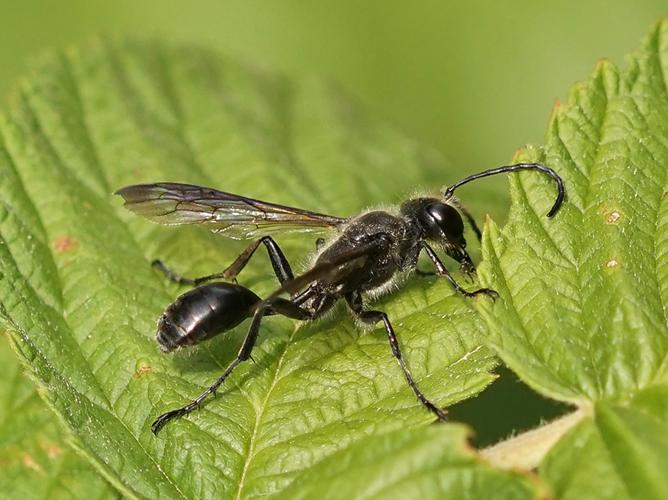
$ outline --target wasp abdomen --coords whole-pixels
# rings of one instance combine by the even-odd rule
[[[195,344],[235,327],[244,320],[252,316],[254,307],[261,299],[249,289],[235,284],[218,282],[197,287],[179,296],[165,311],[159,320],[156,338],[162,350],[166,352],[172,351],[178,347]]]

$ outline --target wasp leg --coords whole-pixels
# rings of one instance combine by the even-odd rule
[[[261,243],[265,245],[274,271],[281,285],[294,278],[291,267],[284,254],[276,242],[269,236],[265,236],[251,243],[235,260],[231,265],[221,272],[197,278],[188,278],[176,273],[169,268],[160,260],[153,260],[152,266],[164,273],[169,280],[179,284],[184,284],[196,286],[215,279],[224,279],[236,281],[236,277],[243,269]]]
[[[242,271],[260,244],[264,244],[266,248],[275,274],[278,280],[281,285],[295,278],[293,272],[289,263],[283,252],[279,246],[271,236],[265,236],[250,244],[237,258],[232,264],[221,273],[204,278],[209,279],[224,278],[230,280],[234,280],[238,274]]]
[[[363,306],[361,296],[358,292],[354,292],[346,296],[346,302],[359,320],[365,323],[373,325],[382,321],[385,327],[388,337],[393,355],[397,360],[404,374],[408,384],[415,394],[419,401],[441,421],[447,420],[447,416],[446,412],[427,399],[417,386],[402,356],[397,337],[389,320],[385,312],[373,310],[363,310]]]
[[[160,260],[156,259],[151,262],[151,266],[156,269],[162,272],[165,276],[169,280],[178,284],[185,284],[194,286],[196,281],[195,279],[187,278],[175,272],[168,267]]]
[[[167,422],[173,419],[187,414],[200,407],[207,397],[215,394],[217,390],[225,381],[237,366],[251,357],[251,352],[257,340],[261,322],[265,315],[280,314],[294,319],[303,320],[311,319],[321,311],[310,311],[289,300],[278,297],[265,303],[262,307],[258,308],[253,316],[252,322],[241,347],[236,357],[214,383],[194,400],[180,408],[162,414],[154,421],[151,427],[152,432],[156,435]]]
[[[433,249],[428,244],[424,244],[423,247],[434,264],[436,268],[438,275],[445,277],[451,284],[456,291],[466,297],[471,297],[482,294],[487,295],[494,299],[498,297],[498,293],[494,290],[487,288],[481,288],[470,292],[466,290],[454,279]]]

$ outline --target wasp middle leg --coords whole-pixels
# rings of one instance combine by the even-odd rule
[[[173,271],[160,260],[154,260],[151,266],[162,272],[171,281],[181,284],[196,286],[212,280],[221,279],[232,280],[236,281],[236,277],[245,267],[254,253],[261,243],[265,245],[275,274],[278,280],[281,285],[294,278],[292,269],[285,255],[279,246],[271,236],[265,236],[251,243],[235,260],[231,265],[221,272],[197,278],[187,278]]]
[[[397,360],[404,374],[409,386],[413,391],[420,402],[441,421],[447,420],[447,415],[445,411],[434,404],[421,392],[413,378],[411,373],[403,358],[397,338],[393,328],[386,313],[381,311],[373,310],[364,310],[361,296],[359,292],[353,292],[346,296],[346,302],[358,319],[367,324],[374,325],[379,322],[383,322],[385,327],[393,355]]]

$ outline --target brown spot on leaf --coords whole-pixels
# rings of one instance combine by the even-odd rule
[[[47,456],[51,459],[55,459],[59,457],[62,453],[62,449],[58,446],[53,443],[47,442],[40,442],[40,447],[46,452]]]
[[[28,452],[23,455],[23,462],[24,466],[37,472],[42,473],[43,473],[43,469],[41,467]]]
[[[134,375],[134,378],[138,379],[140,378],[147,373],[153,372],[152,371],[152,367],[145,365],[141,365],[136,371]]]
[[[74,249],[79,244],[75,239],[68,235],[61,235],[56,237],[53,241],[53,247],[56,253],[62,253],[70,251]]]

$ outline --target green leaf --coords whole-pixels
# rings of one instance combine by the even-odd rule
[[[331,499],[372,498],[415,498],[426,499],[455,498],[463,500],[493,498],[497,500],[508,499],[517,500],[534,498],[542,492],[535,483],[516,474],[509,474],[493,469],[480,461],[466,443],[467,433],[462,427],[450,426],[432,426],[426,429],[401,430],[367,437],[320,462],[282,492],[279,498],[294,499],[326,498]]]
[[[666,26],[662,23],[642,50],[634,56],[627,74],[622,75],[609,63],[601,62],[590,82],[574,87],[567,106],[555,108],[546,146],[523,157],[547,162],[566,179],[569,201],[552,221],[544,217],[554,196],[550,182],[531,174],[512,179],[513,204],[507,225],[501,232],[491,223],[484,244],[486,262],[480,271],[486,282],[498,288],[504,299],[483,307],[495,345],[506,362],[529,382],[555,398],[576,403],[626,397],[630,392],[666,379],[668,340],[666,305],[668,299],[668,211],[666,169],[668,162],[668,94],[662,76],[668,64]]]
[[[0,313],[20,355],[29,363],[46,399],[66,424],[97,468],[128,496],[246,498],[280,492],[311,467],[373,435],[423,426],[434,418],[417,403],[392,355],[383,329],[361,333],[344,312],[305,326],[277,317],[267,318],[252,362],[242,365],[213,399],[199,411],[168,425],[156,439],[149,425],[160,413],[184,404],[210,385],[237,353],[245,326],[200,346],[170,355],[159,353],[154,338],[156,317],[181,291],[150,268],[149,261],[159,257],[186,275],[199,276],[223,269],[245,246],[196,227],[167,228],[153,225],[123,209],[111,192],[125,185],[142,182],[186,181],[337,215],[351,215],[372,204],[396,202],[413,190],[436,180],[444,168],[436,156],[365,113],[337,88],[309,79],[298,82],[227,60],[199,49],[151,44],[101,41],[85,49],[49,56],[22,86],[0,126],[0,274]],[[470,304],[439,279],[409,280],[404,291],[379,303],[392,319],[411,369],[423,391],[443,407],[476,394],[492,381],[495,359],[483,344],[484,327]],[[257,255],[239,280],[262,295],[277,287],[265,256]],[[300,269],[315,245],[311,239],[279,239],[291,261]],[[477,480],[477,468],[468,468],[472,480]]]
[[[544,395],[576,405],[591,415],[563,439],[549,456],[544,469],[561,498],[667,498],[668,488],[665,471],[668,466],[668,412],[668,229],[668,20],[655,27],[642,48],[631,57],[628,70],[621,72],[608,62],[601,62],[590,80],[573,88],[566,105],[555,107],[544,148],[523,151],[519,159],[540,161],[550,165],[565,178],[569,200],[552,221],[544,217],[553,199],[553,188],[547,180],[531,174],[515,176],[511,184],[512,205],[508,223],[502,230],[489,221],[483,244],[485,261],[480,270],[481,281],[499,291],[501,298],[493,304],[479,303],[487,321],[491,342],[502,359],[526,382]]]
[[[614,499],[632,498],[661,499],[668,497],[668,483],[665,479],[665,471],[668,465],[668,386],[660,385],[638,392],[632,401],[623,406],[602,402],[596,405],[596,417],[584,420],[551,451],[541,469],[545,478],[553,484],[558,498],[567,499],[585,498]]]
[[[550,452],[542,464],[540,470],[541,474],[552,487],[556,499],[573,500],[584,498],[617,500],[629,500],[634,497],[625,491],[623,481],[619,478],[599,431],[591,419],[586,419],[564,436]]]
[[[4,402],[0,409],[0,462],[2,469],[0,476],[0,498],[13,499],[53,498],[72,499],[106,499],[120,496],[96,472],[85,460],[69,448],[61,430],[54,421],[54,416],[39,398],[33,385],[25,377],[17,359],[11,351],[5,335],[0,338],[0,361],[4,375],[0,380],[0,399]]]

